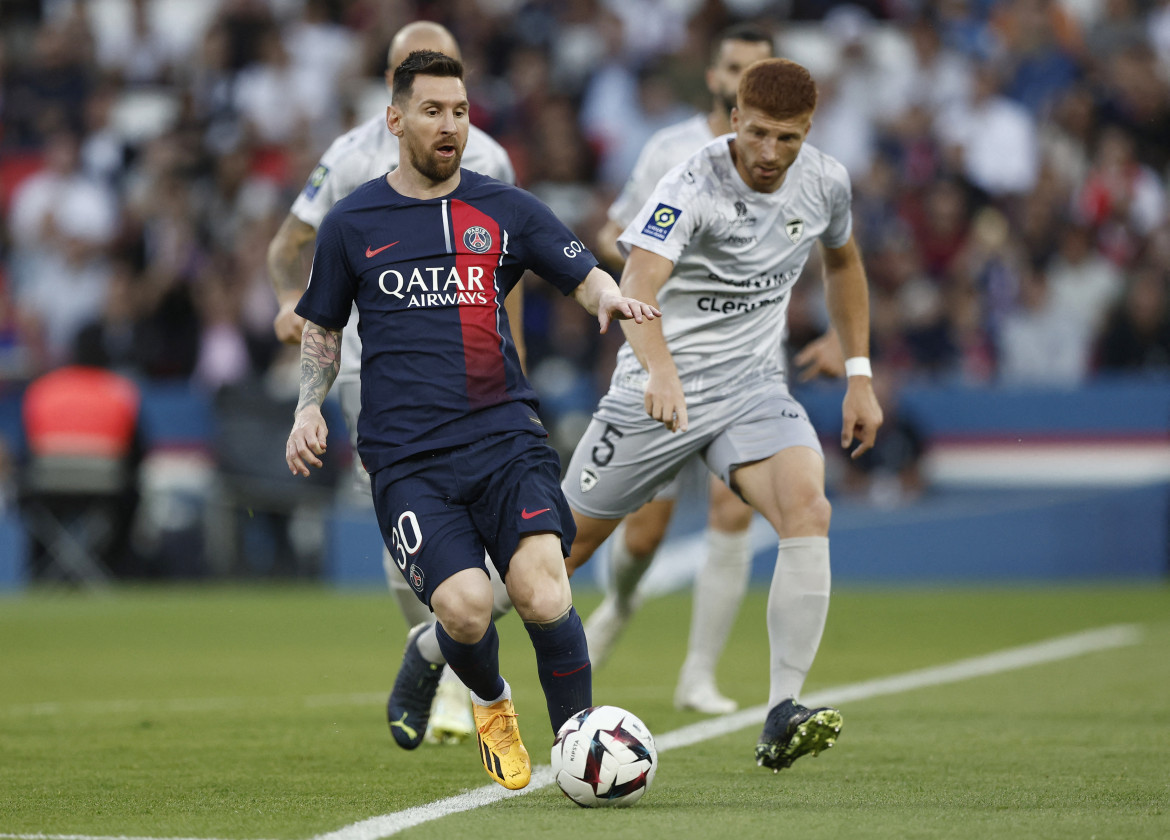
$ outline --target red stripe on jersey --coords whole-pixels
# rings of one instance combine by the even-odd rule
[[[475,409],[501,403],[507,400],[506,375],[502,336],[499,331],[495,279],[495,271],[499,262],[502,245],[499,227],[495,220],[464,202],[453,199],[450,203],[456,263],[460,277],[464,278],[468,294],[460,296],[459,312],[462,329],[469,407]]]

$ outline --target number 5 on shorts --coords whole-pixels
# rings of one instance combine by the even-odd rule
[[[623,432],[610,424],[606,424],[605,430],[601,437],[600,442],[592,448],[592,459],[594,464],[600,467],[606,466],[611,460],[615,452],[615,446],[616,440],[624,436]]]

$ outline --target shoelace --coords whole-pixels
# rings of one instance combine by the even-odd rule
[[[497,748],[503,741],[510,741],[507,745],[510,749],[512,738],[517,726],[515,722],[518,717],[517,713],[495,712],[478,728],[479,735],[487,741],[492,749],[499,752]],[[497,730],[494,734],[489,735],[493,729]]]

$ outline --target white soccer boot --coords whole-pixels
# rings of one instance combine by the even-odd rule
[[[446,668],[435,695],[425,736],[426,742],[434,744],[457,744],[469,739],[476,731],[471,705],[470,692],[452,672],[450,668]]]
[[[684,671],[680,676],[674,697],[674,706],[680,710],[690,710],[712,715],[730,714],[738,710],[738,702],[721,694],[716,685],[713,677],[709,675],[698,677],[689,675]]]

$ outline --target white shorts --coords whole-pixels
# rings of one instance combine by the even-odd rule
[[[561,486],[573,510],[598,519],[619,519],[642,506],[674,480],[688,459],[696,454],[706,462],[708,469],[731,487],[731,474],[740,466],[762,460],[791,446],[805,446],[823,455],[820,443],[803,407],[790,395],[781,380],[761,380],[731,397],[688,406],[688,432],[673,433],[647,415],[641,394],[613,389],[603,399],[575,450]]]

